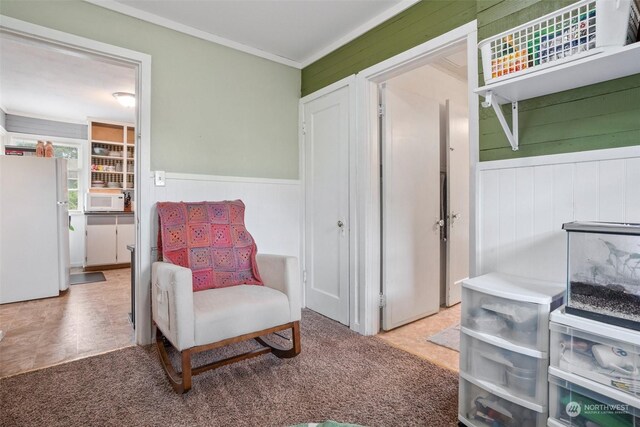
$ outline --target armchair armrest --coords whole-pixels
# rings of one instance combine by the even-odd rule
[[[152,310],[153,320],[166,338],[180,351],[195,346],[195,335],[192,278],[191,269],[163,262],[154,262],[152,266]]]
[[[260,275],[263,281],[265,286],[275,289],[282,292],[287,296],[289,301],[291,321],[297,321],[301,319],[301,288],[300,276],[297,257],[263,254],[257,254],[256,258]]]

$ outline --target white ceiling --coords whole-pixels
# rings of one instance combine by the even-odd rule
[[[418,0],[165,0],[161,1],[139,0],[85,0],[98,5],[205,39],[298,68],[302,68],[414,4]],[[75,52],[0,32],[0,106],[9,113],[84,123],[88,117],[130,122],[134,122],[134,110],[121,107],[111,95],[115,92],[135,92],[135,70]]]
[[[149,21],[258,55],[294,66],[301,68],[316,60],[415,3],[418,0],[164,0],[160,1],[138,0],[85,0],[95,4]]]
[[[0,105],[9,113],[18,114],[77,122],[86,122],[88,116],[117,121],[134,122],[135,109],[127,109],[118,104],[112,94],[116,92],[135,92],[135,69],[102,61],[74,51],[63,49],[0,32]]]

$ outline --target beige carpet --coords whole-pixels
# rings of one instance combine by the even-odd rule
[[[302,325],[302,353],[295,359],[281,360],[269,355],[225,367],[194,377],[193,389],[185,395],[179,396],[172,391],[157,360],[154,347],[134,347],[0,380],[0,426],[6,426],[234,426],[281,426],[328,420],[372,426],[429,426],[440,427],[457,425],[456,416],[458,383],[456,374],[405,352],[391,347],[376,338],[359,336],[347,328],[310,311],[304,311]]]

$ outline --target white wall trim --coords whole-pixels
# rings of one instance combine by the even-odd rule
[[[83,0],[89,3],[126,15],[185,34],[230,48],[278,63],[300,69],[302,68],[301,63],[278,55],[209,33],[181,23],[123,4],[113,0]]]
[[[269,178],[247,177],[227,176],[223,176],[203,174],[198,174],[178,173],[166,172],[166,179],[180,180],[201,181],[234,182],[260,184],[299,185],[300,185],[301,181],[292,179],[275,179]]]
[[[342,79],[320,89],[300,99],[299,104],[302,107],[306,103],[319,98],[342,88],[354,84],[355,82],[355,75],[351,75]]]
[[[356,28],[344,36],[327,46],[308,56],[308,57],[301,61],[301,69],[309,65],[353,40],[370,30],[412,6],[420,0],[404,0]]]
[[[20,36],[47,42],[52,44],[78,50],[97,57],[107,58],[135,67],[137,71],[136,90],[139,101],[136,108],[137,114],[138,149],[136,153],[136,188],[138,192],[136,199],[136,248],[149,248],[149,250],[137,250],[135,263],[136,277],[136,342],[141,345],[151,344],[151,304],[149,291],[151,259],[151,230],[152,226],[151,207],[151,179],[141,179],[150,175],[151,65],[152,60],[150,55],[41,26],[9,17],[0,14],[0,30]]]
[[[369,80],[383,80],[389,78],[388,73],[401,73],[401,67],[412,64],[421,65],[418,61],[429,57],[456,43],[465,39],[468,35],[477,30],[477,21],[474,20],[432,39],[372,66],[358,73],[359,77]]]
[[[636,157],[640,157],[640,146],[633,146],[631,147],[626,147],[596,150],[540,156],[482,162],[478,164],[478,171],[491,170],[546,165],[587,162],[605,160],[612,160]]]
[[[378,297],[381,277],[380,272],[381,255],[380,240],[380,179],[378,167],[380,163],[377,122],[377,84],[423,64],[432,56],[455,44],[463,42],[467,43],[469,113],[470,161],[471,172],[470,181],[470,209],[475,209],[476,180],[475,175],[477,157],[472,154],[478,147],[478,96],[472,92],[477,86],[477,21],[474,20],[453,30],[361,71],[357,76],[358,119],[358,155],[358,237],[359,276],[364,285],[357,295],[360,305],[360,316],[362,324],[359,332],[366,335],[373,335],[379,332],[380,324]],[[473,217],[470,223],[470,260],[474,259],[476,252],[476,222]],[[476,268],[472,261],[471,268]]]

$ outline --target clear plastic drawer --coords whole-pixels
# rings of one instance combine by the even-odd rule
[[[520,346],[535,350],[541,351],[545,356],[548,349],[548,314],[551,308],[551,304],[540,304],[513,300],[492,295],[463,287],[462,326],[478,332],[494,336]]]
[[[460,382],[459,405],[459,419],[468,426],[487,427],[503,426],[534,427],[542,427],[546,425],[547,417],[547,412],[538,412],[515,403],[490,392],[472,383],[461,377]]]
[[[485,342],[463,333],[461,337],[461,347],[460,370],[468,374],[479,381],[486,382],[498,388],[504,392],[541,405],[547,405],[547,358],[537,358],[507,350]]]
[[[582,427],[586,426],[593,427],[640,427],[640,409],[630,404],[604,395],[582,385],[576,384],[568,380],[549,374],[549,413],[550,425],[557,425]]]
[[[570,372],[593,381],[640,398],[640,345],[620,341],[620,335],[611,330],[608,336],[604,336],[565,325],[552,322],[550,326],[550,365],[566,372]],[[594,330],[586,323],[583,328],[592,331]]]

